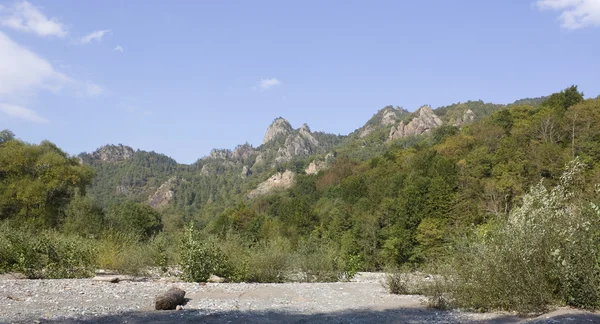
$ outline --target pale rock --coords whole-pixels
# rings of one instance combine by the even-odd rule
[[[159,209],[168,205],[172,200],[174,196],[174,187],[179,183],[177,177],[172,177],[162,184],[153,194],[148,197],[147,204],[153,208]]]
[[[95,151],[88,154],[92,159],[99,160],[103,162],[110,163],[122,162],[132,157],[135,152],[131,147],[120,144],[118,145],[106,145],[101,147]]]
[[[276,189],[287,189],[291,187],[294,183],[295,177],[295,173],[289,170],[284,171],[286,172],[280,172],[275,174],[265,181],[259,184],[257,188],[248,193],[247,198],[250,199],[263,195],[267,194],[271,192]]]
[[[243,178],[245,178],[251,175],[252,173],[248,167],[244,165],[242,169],[241,176]]]
[[[332,153],[328,153],[323,160],[319,159],[316,159],[309,164],[305,170],[306,174],[308,175],[312,175],[316,174],[321,171],[328,169],[331,165],[334,159],[334,157]]]
[[[289,122],[285,119],[280,117],[273,121],[273,122],[268,128],[263,140],[263,145],[269,142],[275,138],[281,135],[286,136],[291,133],[293,129]]]
[[[418,115],[414,118],[406,125],[403,121],[397,126],[391,128],[388,139],[389,140],[428,133],[433,129],[442,125],[442,121],[433,111],[430,106],[423,106],[417,111]]]

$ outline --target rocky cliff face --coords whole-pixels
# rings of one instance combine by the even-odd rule
[[[329,168],[332,164],[334,159],[334,154],[330,153],[326,155],[324,159],[316,159],[309,164],[305,170],[306,174],[309,175],[317,174],[318,172],[323,171]]]
[[[294,183],[295,177],[295,173],[291,171],[287,170],[284,172],[280,172],[275,174],[265,181],[259,184],[256,189],[247,194],[247,198],[250,199],[263,195],[267,194],[277,189],[287,189],[291,187]]]
[[[455,118],[454,118],[450,121],[453,126],[461,127],[474,121],[476,117],[476,116],[473,111],[469,110],[471,109],[466,109],[461,115]]]
[[[279,136],[286,136],[291,133],[293,129],[289,122],[285,119],[280,117],[273,121],[273,122],[268,128],[263,140],[263,145],[269,142],[275,138]]]
[[[172,177],[161,185],[153,194],[148,197],[147,204],[153,208],[159,209],[168,205],[172,200],[174,196],[174,190],[175,186],[180,182],[176,177]]]
[[[363,127],[358,130],[358,134],[359,138],[363,138],[367,136],[376,130],[385,127],[392,125],[398,122],[404,116],[409,113],[409,112],[399,107],[395,108],[391,106],[386,106],[375,114]]]
[[[120,144],[118,145],[106,145],[101,147],[95,151],[88,154],[90,158],[104,162],[109,163],[114,163],[124,161],[132,157],[135,152],[131,147]]]
[[[434,128],[441,126],[443,122],[433,111],[430,106],[423,106],[416,112],[417,116],[407,123],[402,122],[396,126],[391,128],[388,139],[391,140],[405,137],[410,136],[419,135],[430,132]]]
[[[319,143],[313,136],[308,126],[305,124],[297,131],[295,131],[288,135],[283,146],[279,148],[276,160],[278,163],[290,161],[295,156],[307,156],[316,153]]]

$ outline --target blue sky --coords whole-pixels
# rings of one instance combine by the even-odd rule
[[[282,115],[296,128],[307,122],[313,131],[348,134],[366,122],[377,110],[387,105],[401,106],[411,111],[426,103],[434,107],[474,99],[506,104],[520,98],[546,95],[576,83],[589,98],[600,94],[600,0],[550,0],[290,1],[16,1],[0,1],[0,129],[10,128],[21,140],[37,143],[47,138],[71,154],[94,150],[105,143],[122,143],[136,148],[164,153],[185,164],[208,154],[211,148],[232,148],[247,141],[258,146],[271,120]]]

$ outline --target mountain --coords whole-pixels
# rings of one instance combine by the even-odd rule
[[[79,155],[81,161],[92,166],[97,175],[88,192],[103,206],[128,200],[145,203],[155,208],[183,211],[190,214],[214,209],[221,210],[238,200],[251,199],[270,192],[270,188],[289,188],[297,174],[313,175],[326,170],[334,164],[337,156],[344,156],[359,161],[365,161],[384,152],[393,143],[399,140],[405,141],[403,145],[413,145],[414,139],[430,133],[442,125],[461,127],[483,118],[508,106],[475,101],[470,101],[432,109],[426,104],[412,113],[400,107],[387,106],[381,109],[361,127],[347,136],[312,131],[306,123],[295,130],[288,120],[279,116],[267,127],[261,146],[255,147],[247,143],[239,145],[233,149],[213,149],[208,156],[199,159],[191,165],[183,165],[162,154],[137,150],[125,145],[106,145],[91,153],[83,153]],[[523,103],[538,104],[540,98],[518,100],[513,105]],[[280,177],[285,185],[278,185]]]

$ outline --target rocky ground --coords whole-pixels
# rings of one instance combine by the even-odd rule
[[[337,283],[290,283],[278,284],[212,283],[204,284],[175,282],[171,279],[152,280],[140,278],[121,277],[118,283],[95,279],[34,280],[18,279],[7,276],[0,277],[0,323],[193,323],[489,323],[600,323],[600,314],[564,309],[533,319],[522,319],[514,315],[493,313],[481,314],[429,309],[423,306],[424,299],[420,296],[404,296],[387,294],[380,282],[381,278],[379,274],[360,274],[353,282]],[[173,286],[186,290],[186,302],[182,310],[166,311],[154,311],[153,297]]]

